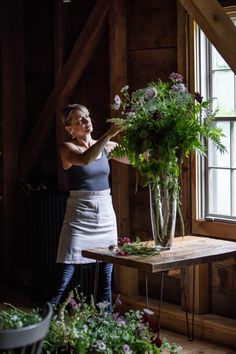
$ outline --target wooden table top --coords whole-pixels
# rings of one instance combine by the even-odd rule
[[[82,251],[82,255],[88,258],[111,263],[136,268],[150,273],[174,269],[176,269],[184,267],[188,265],[194,265],[204,263],[208,263],[222,259],[232,258],[236,256],[236,242],[196,236],[186,236],[182,237],[175,237],[173,247],[169,250],[161,251],[160,255],[150,256],[120,256],[116,255],[115,251],[111,251],[106,248],[99,248],[84,250]]]

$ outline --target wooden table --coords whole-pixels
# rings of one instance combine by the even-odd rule
[[[81,254],[85,257],[115,264],[136,268],[143,271],[152,273],[181,268],[190,265],[195,265],[203,263],[209,263],[213,261],[230,258],[236,256],[236,242],[196,236],[175,237],[173,247],[169,250],[161,251],[160,255],[150,256],[117,256],[115,252],[105,248],[99,248],[83,250]]]
[[[168,271],[174,269],[179,269],[183,270],[186,266],[192,265],[194,267],[199,264],[204,263],[208,263],[224,259],[231,258],[236,256],[236,242],[197,236],[186,236],[182,237],[176,237],[174,240],[174,244],[171,249],[162,251],[159,255],[151,256],[118,256],[115,251],[103,248],[90,249],[82,251],[82,256],[100,261],[101,261],[129,267],[133,267],[142,271],[149,273],[162,272],[163,275],[165,271]],[[188,336],[189,340],[193,340],[194,326],[194,307],[192,310],[192,334],[189,333],[188,320],[186,306],[185,307],[187,324]],[[193,277],[193,303],[194,305],[195,283],[195,277]],[[182,272],[182,282],[184,279],[184,275]],[[193,273],[195,275],[195,268]],[[184,283],[183,286],[185,288]]]

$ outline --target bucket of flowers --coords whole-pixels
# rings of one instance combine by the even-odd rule
[[[123,128],[118,146],[112,152],[112,156],[117,157],[128,156],[131,165],[137,169],[146,179],[146,183],[149,187],[150,205],[150,212],[153,238],[156,244],[161,245],[164,249],[172,246],[175,233],[176,215],[178,210],[183,233],[184,235],[184,224],[180,208],[180,181],[181,167],[184,159],[189,157],[191,153],[196,151],[202,154],[206,151],[205,139],[210,139],[222,153],[227,149],[221,142],[222,130],[213,123],[217,111],[212,109],[212,100],[204,100],[200,93],[191,94],[183,82],[183,77],[177,73],[172,73],[167,82],[160,79],[149,83],[146,87],[130,92],[128,85],[122,88],[120,94],[115,96],[112,108],[120,114],[120,118],[112,118],[107,120]]]
[[[115,311],[115,304],[112,312],[108,312],[109,304],[105,302],[99,303],[95,305],[92,298],[89,304],[83,294],[78,293],[78,287],[70,292],[64,303],[57,308],[51,322],[50,328],[47,336],[44,342],[44,351],[47,353],[62,353],[94,354],[98,353],[111,354],[153,354],[166,353],[177,354],[181,351],[181,347],[170,343],[165,339],[161,342],[158,335],[152,330],[143,311],[130,311],[122,315]]]

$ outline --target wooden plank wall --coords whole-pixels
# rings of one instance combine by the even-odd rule
[[[127,1],[127,39],[128,83],[131,89],[137,89],[143,87],[149,82],[158,78],[167,79],[170,73],[177,70],[177,42],[176,33],[177,27],[176,6],[176,2],[171,0],[161,0],[159,1],[151,0],[147,3],[141,0],[135,1]],[[142,187],[144,180],[139,176],[138,183],[138,190],[136,191],[137,176],[134,170],[130,171],[130,186],[129,190],[130,208],[130,235],[134,238],[138,235],[141,239],[150,238],[151,233],[151,229],[149,213],[149,203],[147,190]]]
[[[230,260],[212,263],[210,270],[211,279],[210,284],[210,311],[213,313],[231,318],[236,319],[236,304],[235,300],[236,296],[236,259],[230,259]]]

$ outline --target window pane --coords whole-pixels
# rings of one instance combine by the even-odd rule
[[[222,57],[215,48],[215,47],[212,46],[212,69],[215,70],[225,69],[229,69],[229,67],[228,65]]]
[[[219,121],[221,122],[216,122],[216,126],[221,128],[222,129],[225,136],[221,138],[221,142],[226,146],[227,152],[223,154],[215,148],[215,145],[211,142],[213,141],[209,141],[208,146],[208,163],[209,167],[222,167],[226,168],[226,167],[230,168],[230,123],[229,121],[225,122]]]
[[[236,17],[231,17],[232,22],[236,25]]]
[[[236,122],[232,122],[231,125],[232,123],[232,137],[231,148],[232,168],[236,168],[236,149],[235,151],[236,147]]]
[[[209,206],[209,214],[218,214],[228,216],[230,216],[231,212],[230,203],[230,171],[221,169],[220,170],[214,169],[210,169],[209,172],[208,194]]]
[[[214,109],[218,108],[217,116],[233,116],[234,114],[234,73],[231,71],[227,70],[225,71],[217,71],[212,73],[212,97],[216,98],[213,102]]]
[[[233,180],[232,187],[232,216],[236,217],[236,171],[233,171],[232,174],[232,182]]]

